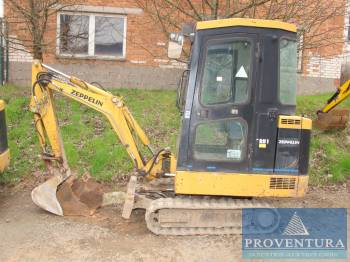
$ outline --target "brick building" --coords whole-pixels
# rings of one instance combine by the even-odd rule
[[[77,76],[88,81],[96,81],[107,87],[175,88],[181,73],[185,67],[185,64],[167,59],[166,52],[168,38],[163,32],[160,24],[155,23],[147,13],[143,10],[132,0],[111,1],[91,0],[86,0],[83,5],[67,7],[54,16],[50,18],[45,38],[50,40],[44,54],[44,62],[64,71]],[[304,51],[299,53],[299,78],[298,87],[299,93],[305,94],[333,90],[338,83],[341,63],[348,60],[350,53],[349,30],[349,8],[345,8],[344,16],[329,22],[339,24],[339,33],[342,37],[343,41],[331,47]],[[10,82],[21,85],[30,85],[30,64],[32,57],[29,53],[17,48],[13,43],[10,49]],[[70,39],[69,32],[83,36],[79,38]],[[16,37],[16,28],[12,28],[10,32],[11,36]],[[5,18],[8,13],[5,0]],[[349,0],[339,0],[345,3]]]

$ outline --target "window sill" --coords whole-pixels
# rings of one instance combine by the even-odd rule
[[[115,61],[122,61],[120,62],[126,61],[126,59],[125,57],[109,56],[98,56],[80,55],[72,55],[56,54],[56,58],[63,59],[72,59],[89,60],[98,60]]]

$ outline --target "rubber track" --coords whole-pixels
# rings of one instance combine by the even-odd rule
[[[272,208],[268,203],[256,200],[240,199],[234,199],[226,197],[219,198],[201,197],[180,197],[176,198],[162,198],[152,201],[149,207],[146,211],[145,218],[148,229],[155,234],[160,235],[215,235],[238,234],[242,233],[241,223],[235,227],[224,227],[220,228],[212,227],[170,227],[163,227],[153,219],[155,212],[162,209],[186,209],[225,210],[248,208]]]

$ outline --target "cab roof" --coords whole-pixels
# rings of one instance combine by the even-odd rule
[[[297,32],[297,30],[296,25],[289,23],[279,21],[275,20],[250,19],[247,18],[228,18],[230,19],[211,20],[207,21],[203,21],[197,22],[197,24],[196,29],[199,30],[219,28],[228,27],[240,26],[251,27],[267,28],[278,29],[284,30],[292,32]]]

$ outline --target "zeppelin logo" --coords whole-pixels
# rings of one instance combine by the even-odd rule
[[[82,93],[74,90],[72,90],[71,95],[73,95],[82,99],[89,102],[102,107],[103,106],[103,102],[99,100]]]
[[[295,145],[299,145],[300,143],[300,141],[298,140],[291,140],[279,139],[278,143],[281,144]]]

